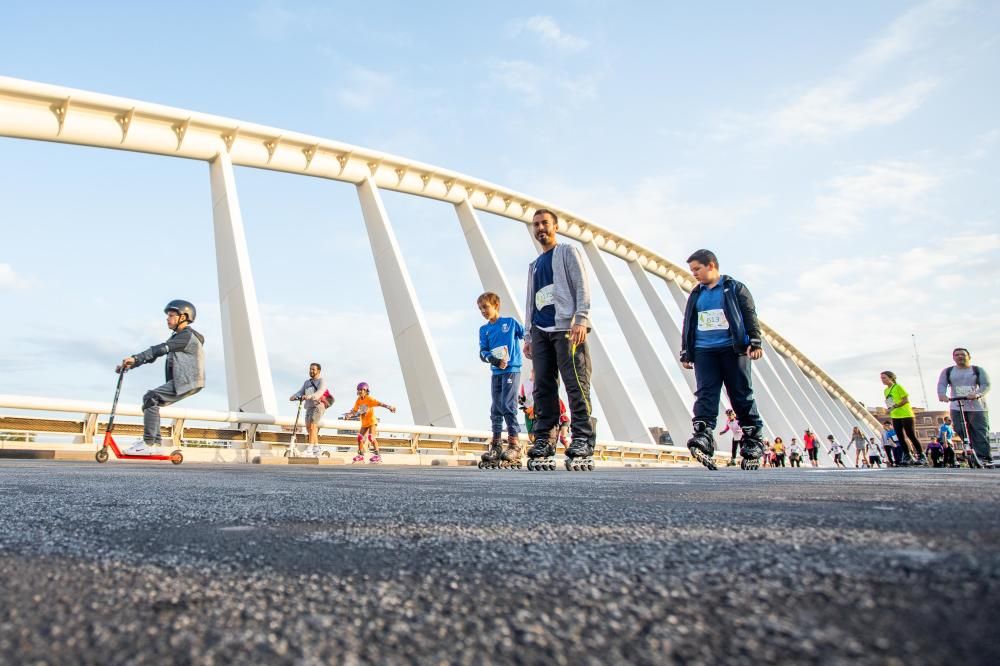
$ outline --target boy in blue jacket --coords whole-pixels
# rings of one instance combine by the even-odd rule
[[[755,468],[764,451],[762,437],[763,425],[753,394],[750,362],[762,358],[761,333],[753,298],[744,284],[720,272],[716,254],[702,248],[688,258],[689,268],[699,284],[692,290],[686,305],[682,333],[680,360],[684,369],[695,369],[697,388],[693,419],[693,433],[687,444],[694,457],[710,469],[716,469],[712,458],[715,448],[713,433],[718,412],[721,389],[725,387],[742,431],[741,456]]]
[[[520,383],[520,371],[522,363],[522,353],[518,340],[524,339],[524,329],[518,321],[510,317],[499,317],[500,297],[492,292],[485,292],[478,297],[477,305],[482,315],[487,321],[479,330],[479,354],[482,361],[491,364],[491,421],[493,437],[489,450],[481,456],[484,462],[506,461],[513,462],[520,459],[521,451],[518,435],[520,430],[517,418],[517,400]],[[502,432],[505,421],[508,435],[506,451],[502,445]]]

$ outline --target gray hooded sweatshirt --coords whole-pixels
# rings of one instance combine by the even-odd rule
[[[204,337],[189,326],[180,331],[176,331],[165,343],[153,346],[144,351],[134,355],[135,366],[151,363],[161,356],[167,355],[165,373],[167,382],[173,381],[175,392],[180,395],[203,388],[205,384],[204,357]]]
[[[555,330],[570,330],[572,326],[578,324],[587,327],[588,331],[592,328],[589,316],[590,304],[590,292],[588,278],[580,250],[574,246],[566,244],[557,244],[553,249],[552,265],[553,275],[553,297],[555,309]],[[533,279],[537,259],[529,265],[525,314],[525,324],[524,343],[531,343],[532,320],[535,308],[535,299]]]

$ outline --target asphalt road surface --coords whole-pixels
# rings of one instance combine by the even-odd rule
[[[0,663],[166,664],[481,663],[795,663],[1000,664],[1000,519],[1000,472],[951,470],[815,471],[600,470],[592,473],[483,471],[474,468],[300,467],[0,462]]]

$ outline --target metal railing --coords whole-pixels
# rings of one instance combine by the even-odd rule
[[[174,423],[163,428],[163,434],[175,446],[183,446],[186,442],[210,440],[228,442],[241,448],[267,448],[289,444],[295,423],[293,418],[269,414],[163,407],[160,415]],[[0,415],[0,432],[71,435],[88,444],[94,444],[106,425],[101,417],[110,414],[111,403],[0,394],[0,409],[17,410],[35,413],[31,415]],[[380,447],[392,450],[404,449],[414,453],[428,449],[451,455],[484,452],[492,435],[487,431],[392,423],[379,423]],[[614,441],[598,441],[594,456],[599,459],[651,461],[689,461],[691,456],[685,447],[653,445]],[[327,418],[320,422],[320,445],[351,446],[357,444],[354,435],[360,426],[357,421]],[[141,425],[116,420],[121,416],[139,417],[143,413],[139,406],[119,403],[116,415],[115,432],[127,435],[142,435]],[[189,427],[188,422],[228,424],[228,428]],[[82,415],[81,421],[51,418],[51,413]],[[304,436],[298,435],[297,442],[304,445]],[[521,440],[527,443],[527,436],[522,433]]]

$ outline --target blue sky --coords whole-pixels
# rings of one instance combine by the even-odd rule
[[[718,252],[724,271],[749,283],[763,317],[867,404],[881,402],[878,371],[892,368],[922,405],[911,340],[916,333],[928,390],[958,344],[972,349],[974,361],[1000,377],[1000,223],[1000,6],[993,2],[699,3],[634,3],[374,4],[272,2],[170,4],[170,8],[110,3],[7,2],[0,6],[0,74],[172,105],[359,144],[469,173],[560,204],[635,239],[677,263],[703,245]],[[161,304],[180,296],[202,305],[199,327],[208,336],[210,386],[187,405],[218,409],[226,406],[207,170],[205,163],[0,138],[0,193],[4,233],[0,251],[0,299],[9,318],[0,333],[0,393],[109,400],[115,359],[164,338]],[[408,409],[356,195],[351,185],[240,168],[237,180],[277,394],[290,395],[312,359],[322,361],[343,403],[361,378],[372,383],[378,398]],[[478,283],[453,210],[433,201],[383,194],[466,426],[487,426],[487,373],[476,357]],[[656,424],[655,409],[604,299],[595,295],[595,318],[645,417]],[[517,294],[533,251],[526,233],[512,222],[482,215]],[[623,265],[615,269],[664,355],[668,354]],[[131,375],[125,392],[132,401],[161,377],[159,367]]]

